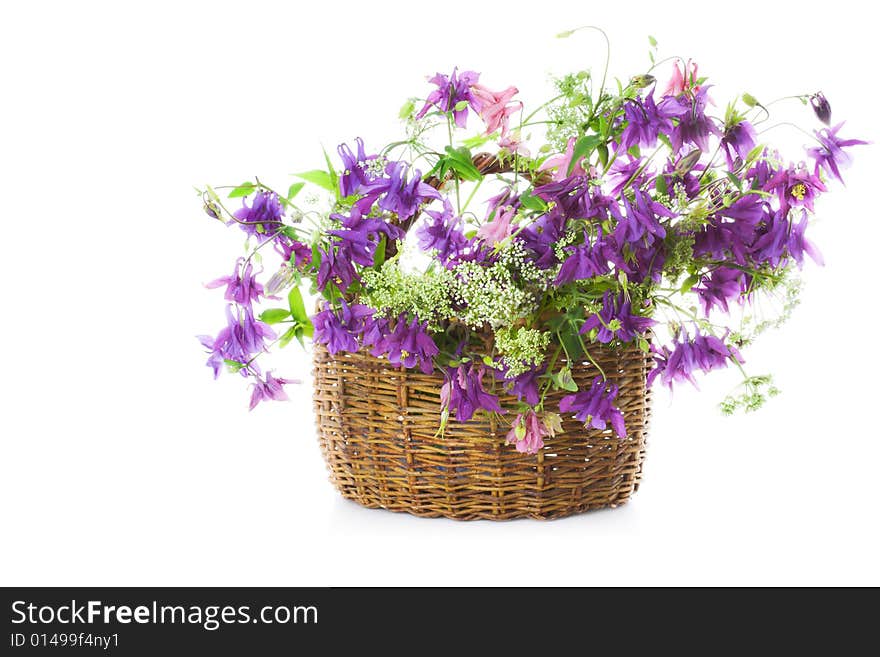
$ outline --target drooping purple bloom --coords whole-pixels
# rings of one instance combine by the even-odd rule
[[[329,283],[333,283],[343,294],[359,278],[353,264],[356,255],[344,244],[337,246],[331,245],[327,248],[319,250],[321,258],[316,279],[317,288],[322,292]]]
[[[584,244],[565,248],[569,255],[563,263],[555,281],[556,286],[580,280],[586,280],[597,276],[601,276],[610,272],[608,260],[603,253],[605,242],[601,230],[594,244],[584,232]]]
[[[702,152],[695,149],[689,154],[673,159],[668,159],[661,175],[669,195],[674,197],[677,193],[677,187],[680,186],[687,198],[692,199],[696,197],[700,190],[700,174],[704,166],[691,161],[694,157],[698,157]]]
[[[481,363],[469,362],[456,367],[449,367],[446,372],[445,380],[440,392],[441,408],[450,412],[455,412],[456,420],[460,422],[469,421],[475,412],[480,409],[501,414],[507,412],[500,406],[497,396],[486,391],[483,386],[483,378],[485,374],[485,369]]]
[[[277,378],[273,376],[271,372],[266,372],[265,380],[260,379],[258,375],[254,375],[254,380],[252,394],[249,406],[249,410],[253,410],[260,402],[265,400],[288,401],[289,399],[282,385],[300,383],[301,381],[294,379]]]
[[[720,267],[713,270],[701,278],[700,283],[692,288],[698,296],[703,307],[704,314],[708,317],[712,308],[717,307],[722,309],[725,313],[729,312],[728,302],[742,296],[746,283],[746,274],[742,271],[734,268]]]
[[[419,241],[419,247],[426,252],[436,250],[436,257],[444,266],[448,266],[452,263],[463,260],[472,260],[480,251],[480,246],[476,240],[465,237],[462,228],[462,220],[454,215],[450,201],[444,197],[442,210],[425,210],[426,217],[416,230],[416,236]]]
[[[673,344],[672,350],[665,346],[654,352],[655,367],[648,374],[647,383],[649,387],[657,377],[671,389],[673,384],[686,380],[697,386],[693,373],[699,370],[705,373],[713,370],[727,367],[729,361],[734,360],[740,363],[744,362],[741,355],[735,347],[726,344],[720,339],[712,335],[704,335],[697,329],[693,340],[688,336],[687,332],[683,332]]]
[[[363,266],[373,266],[375,253],[383,234],[390,241],[405,238],[405,233],[399,226],[389,223],[382,219],[364,216],[362,206],[356,202],[348,215],[330,214],[331,218],[341,222],[342,229],[326,231],[339,239],[337,244],[345,248],[351,255],[353,261]]]
[[[225,299],[243,305],[249,305],[265,294],[262,284],[258,283],[253,272],[253,264],[240,257],[236,262],[235,268],[232,274],[216,279],[205,284],[206,288],[213,289],[226,285],[224,296]]]
[[[622,293],[616,297],[612,295],[610,291],[606,291],[603,297],[603,306],[599,313],[591,315],[584,323],[579,332],[585,334],[593,329],[598,329],[597,338],[600,342],[608,343],[615,339],[625,342],[630,342],[657,322],[649,318],[632,314],[631,309],[631,300],[627,299]]]
[[[633,202],[627,197],[623,196],[625,214],[618,205],[611,206],[611,214],[616,218],[618,222],[614,232],[614,237],[619,244],[628,243],[634,243],[644,240],[649,244],[653,242],[655,238],[664,239],[666,232],[660,221],[660,217],[670,218],[675,216],[674,212],[660,203],[651,199],[647,192],[640,189],[635,189]]]
[[[547,269],[558,263],[553,247],[565,234],[567,220],[559,206],[555,206],[528,226],[519,232],[516,238],[533,254],[533,264],[540,269]]]
[[[820,266],[825,265],[820,252],[805,236],[805,231],[808,225],[808,218],[806,212],[802,211],[800,220],[796,224],[792,223],[791,229],[787,245],[788,251],[791,257],[797,262],[800,267],[803,263],[803,257],[804,253],[810,256],[813,261]]]
[[[807,149],[808,155],[814,159],[815,163],[814,173],[817,177],[820,169],[824,169],[828,175],[833,176],[843,183],[840,169],[848,167],[851,161],[850,156],[842,149],[857,145],[865,145],[870,142],[856,139],[841,139],[836,134],[845,123],[842,122],[830,129],[826,128],[815,132],[820,145]]]
[[[381,209],[395,213],[401,222],[405,221],[415,215],[421,204],[433,199],[440,199],[441,195],[438,191],[421,180],[421,172],[415,168],[407,181],[409,166],[403,162],[391,162],[386,165],[385,172],[388,177],[372,185],[374,192],[385,192],[379,199],[378,204]]]
[[[341,352],[356,353],[359,349],[358,337],[364,333],[372,322],[372,318],[375,313],[374,309],[362,304],[347,304],[344,299],[340,299],[341,306],[337,311],[326,301],[323,309],[311,318],[314,328],[314,341],[320,344],[324,344],[331,355]]]
[[[443,112],[452,112],[457,126],[465,129],[467,121],[468,106],[458,107],[460,102],[465,101],[476,111],[481,110],[481,103],[472,93],[471,87],[479,81],[479,74],[472,71],[464,71],[459,74],[456,67],[450,76],[438,73],[428,81],[437,86],[437,89],[430,93],[425,104],[417,114],[416,118],[422,118],[433,105]]]
[[[793,164],[786,169],[778,171],[764,186],[764,190],[769,192],[776,191],[781,207],[786,211],[792,207],[802,206],[812,211],[815,198],[821,192],[825,192],[826,188],[816,175],[807,171],[804,165],[800,164],[796,168]]]
[[[284,262],[288,262],[292,263],[294,267],[298,269],[304,264],[310,263],[312,258],[312,252],[311,247],[305,244],[280,233],[274,240],[274,248],[281,256]]]
[[[756,134],[752,125],[747,121],[742,121],[726,127],[720,142],[725,152],[729,170],[734,170],[737,156],[743,161],[745,161],[750,151],[755,148],[756,142]]]
[[[542,365],[538,367],[533,367],[526,371],[512,378],[508,378],[505,371],[496,371],[496,379],[504,382],[506,389],[517,397],[519,401],[523,401],[531,406],[536,406],[539,402],[539,378],[546,372],[546,365]]]
[[[674,97],[665,97],[660,104],[661,109],[666,115],[677,118],[677,122],[670,135],[674,152],[679,153],[685,144],[693,144],[704,152],[708,150],[708,137],[713,134],[717,135],[719,131],[713,119],[705,114],[708,86],[694,89],[692,95],[687,93]]]
[[[815,114],[820,121],[826,125],[830,125],[831,109],[829,102],[822,92],[818,92],[809,97],[810,102]]]
[[[421,322],[415,317],[409,322],[404,312],[397,320],[393,330],[385,333],[376,339],[372,351],[373,356],[386,355],[390,363],[408,368],[419,366],[422,372],[429,374],[433,372],[433,357],[440,351],[427,331],[427,322]]]
[[[611,188],[609,194],[615,198],[619,196],[621,191],[631,185],[634,187],[641,187],[645,180],[651,172],[646,168],[642,169],[644,162],[644,158],[636,158],[629,155],[625,161],[623,158],[618,157],[611,166],[606,176],[607,181]]]
[[[625,272],[632,281],[638,283],[648,280],[652,280],[657,283],[661,282],[663,268],[666,258],[666,249],[663,241],[657,240],[647,245],[641,243],[629,246],[631,253],[628,257],[623,258],[616,256],[615,264],[617,268]]]
[[[365,152],[363,140],[359,137],[355,139],[357,150],[356,155],[347,144],[340,144],[337,149],[343,164],[343,172],[339,179],[340,194],[344,198],[358,194],[374,180],[375,175],[368,170],[366,166],[369,162],[376,160],[377,155],[373,154],[368,156]]]
[[[245,232],[250,236],[256,236],[261,242],[276,235],[282,227],[283,208],[277,195],[271,192],[259,191],[253,198],[250,206],[245,198],[243,202],[243,207],[233,212],[234,220],[230,220],[228,224],[236,223]]]
[[[539,186],[534,189],[534,194],[549,203],[555,203],[567,219],[576,219],[589,218],[595,215],[597,210],[594,206],[590,181],[588,177],[581,175],[573,175],[566,178]]]
[[[258,372],[259,368],[255,364],[250,362],[254,356],[266,348],[265,340],[276,338],[275,334],[269,326],[255,319],[251,306],[235,306],[228,304],[226,310],[227,325],[213,338],[209,336],[199,336],[199,340],[211,353],[206,364],[213,369],[215,378],[219,375],[220,369],[226,360],[235,362],[242,366],[239,371],[246,376],[249,372]]]
[[[613,384],[608,384],[603,377],[597,375],[590,388],[562,398],[559,406],[561,413],[568,413],[574,411],[576,419],[598,430],[605,430],[609,423],[618,437],[622,439],[627,437],[623,413],[612,404],[618,393],[618,387]]]
[[[663,102],[660,107],[655,103],[652,92],[641,103],[637,100],[630,100],[625,103],[624,110],[626,125],[620,137],[622,150],[626,150],[633,146],[655,147],[659,133],[669,134],[672,129],[672,123],[670,119],[673,114],[668,113],[668,106],[663,110]]]
[[[532,410],[517,416],[506,436],[506,443],[515,445],[517,451],[521,453],[536,454],[544,445],[543,437],[553,435],[548,428]]]

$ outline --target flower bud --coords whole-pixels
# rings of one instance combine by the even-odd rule
[[[822,92],[818,92],[809,97],[810,103],[818,119],[826,125],[830,125],[831,111],[830,104]]]
[[[274,296],[286,289],[294,282],[296,273],[294,269],[286,265],[282,265],[280,269],[272,276],[266,284],[265,289],[266,294],[270,296]]]

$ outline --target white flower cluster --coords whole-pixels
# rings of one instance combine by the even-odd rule
[[[507,378],[515,377],[544,362],[546,350],[549,344],[551,333],[522,327],[497,330],[495,334],[495,347],[502,356],[501,362],[507,369]]]

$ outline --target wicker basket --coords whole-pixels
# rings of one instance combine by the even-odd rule
[[[624,415],[629,437],[621,441],[612,432],[589,429],[569,417],[563,421],[564,432],[546,440],[545,448],[535,455],[521,454],[504,442],[509,425],[485,418],[480,412],[467,424],[450,419],[443,437],[439,436],[441,375],[405,371],[367,353],[330,355],[322,345],[314,344],[314,404],[320,446],[334,484],[343,496],[367,507],[382,508],[421,516],[472,519],[554,518],[625,503],[638,487],[645,452],[650,396],[645,384],[649,358],[635,346],[598,350],[592,354],[610,380],[620,387],[616,402]],[[598,373],[593,364],[579,363],[572,367],[574,379],[583,390]],[[547,408],[556,408],[563,392],[548,393]],[[502,405],[515,401],[502,395]]]

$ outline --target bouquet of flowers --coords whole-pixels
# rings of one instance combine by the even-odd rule
[[[842,123],[830,127],[831,107],[821,92],[794,96],[823,126],[806,134],[810,141],[803,160],[790,161],[762,140],[770,107],[745,92],[719,112],[709,83],[692,61],[653,62],[648,71],[610,86],[586,70],[554,79],[554,96],[532,109],[519,100],[513,85],[496,92],[470,69],[434,75],[425,98],[408,100],[399,113],[406,132],[399,141],[370,149],[360,138],[338,147],[338,160],[325,153],[326,167],[306,172],[283,193],[257,179],[236,186],[199,189],[208,216],[247,233],[247,255],[236,261],[232,273],[207,285],[225,288],[227,325],[214,337],[202,336],[215,377],[225,368],[252,381],[251,409],[262,400],[287,398],[283,387],[292,381],[261,370],[258,358],[272,347],[311,338],[333,354],[366,350],[398,367],[442,372],[442,421],[468,422],[475,413],[506,414],[507,441],[523,452],[534,453],[561,427],[561,413],[625,438],[627,427],[615,401],[618,390],[600,369],[590,385],[577,389],[569,364],[593,360],[594,351],[631,343],[654,356],[647,383],[695,382],[694,374],[732,366],[743,371],[742,388],[722,402],[723,411],[755,409],[776,391],[769,376],[746,376],[742,351],[765,329],[779,324],[797,303],[797,272],[807,257],[822,262],[806,233],[818,198],[849,161],[848,147],[867,142],[842,136]],[[747,310],[761,297],[774,300],[779,314],[765,317]],[[271,250],[281,258],[262,283],[263,255]],[[568,392],[554,408],[544,407],[548,389]],[[502,408],[497,392],[504,389],[519,400],[514,408]],[[315,314],[310,314],[301,288],[320,298]],[[658,81],[653,72],[671,62],[671,79]]]

